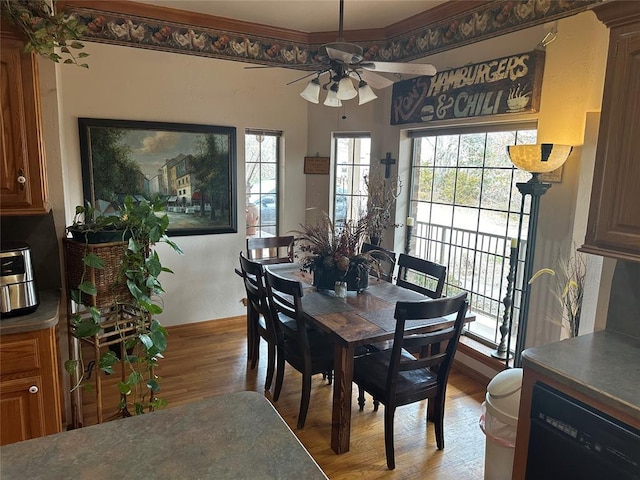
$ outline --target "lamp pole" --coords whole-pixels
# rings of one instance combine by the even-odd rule
[[[534,173],[531,179],[527,182],[520,182],[515,184],[522,195],[522,200],[520,214],[520,222],[518,231],[517,254],[516,258],[519,258],[519,253],[521,245],[521,236],[526,197],[527,195],[531,195],[531,202],[527,238],[527,246],[524,261],[524,268],[522,277],[523,281],[518,324],[518,329],[516,341],[514,361],[514,367],[521,367],[521,354],[524,348],[527,325],[530,296],[530,286],[528,282],[531,277],[534,259],[537,227],[538,216],[541,196],[544,195],[551,186],[551,184],[542,182],[539,178],[540,174]]]

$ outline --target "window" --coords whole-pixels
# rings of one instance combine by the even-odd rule
[[[517,125],[422,131],[410,132],[413,142],[410,208],[415,224],[412,234],[412,243],[415,255],[447,266],[447,277],[444,294],[448,296],[457,294],[461,289],[470,292],[470,306],[478,319],[466,327],[466,334],[493,346],[500,341],[499,328],[503,320],[504,310],[503,300],[506,289],[506,277],[509,271],[510,239],[517,238],[522,197],[515,183],[528,181],[531,175],[515,168],[507,155],[506,145],[536,143],[536,124]],[[515,346],[522,278],[515,280],[516,293],[511,346]],[[524,258],[528,221],[529,205],[525,204],[525,214],[523,218],[520,258]]]
[[[245,130],[245,160],[247,215],[247,235],[264,236],[277,236],[279,232],[278,224],[279,212],[279,184],[278,180],[281,132],[277,131],[252,130]]]
[[[334,143],[335,155],[333,218],[335,225],[343,224],[347,220],[356,220],[366,214],[367,208],[367,191],[364,178],[369,174],[371,140],[369,134],[336,134]]]

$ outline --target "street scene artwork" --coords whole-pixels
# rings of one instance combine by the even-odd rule
[[[162,201],[166,212],[170,219],[169,235],[237,233],[235,188],[236,180],[236,127],[80,118],[79,124],[84,196],[101,213],[117,212],[126,195],[131,195],[135,200]]]

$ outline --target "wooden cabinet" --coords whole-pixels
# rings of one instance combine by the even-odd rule
[[[593,11],[611,30],[595,169],[586,239],[582,251],[627,260],[640,261],[640,215],[638,211],[640,198],[640,2],[630,1],[614,1],[597,6]]]
[[[0,445],[16,442],[60,432],[62,427],[59,378],[55,328],[47,328],[26,333],[4,334],[0,336]]]
[[[24,53],[24,41],[4,21],[0,28],[0,105],[0,136],[0,215],[19,215],[42,214],[48,212],[47,189],[44,151],[42,139],[41,116],[37,64],[35,54]]]

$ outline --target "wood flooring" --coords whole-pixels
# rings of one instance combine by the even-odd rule
[[[332,387],[326,384],[321,375],[314,376],[309,411],[304,430],[296,430],[301,388],[301,375],[287,365],[282,393],[275,407],[326,474],[331,479],[401,479],[474,480],[483,478],[485,438],[478,425],[485,386],[455,370],[451,372],[447,393],[445,421],[445,450],[436,450],[433,423],[425,424],[426,401],[397,408],[395,419],[396,470],[387,470],[384,445],[383,406],[375,413],[369,396],[363,412],[358,411],[356,398],[358,390],[354,387],[350,452],[337,456],[330,447]],[[235,318],[169,327],[168,348],[158,370],[162,378],[160,396],[168,401],[168,408],[196,401],[206,397],[247,390],[263,393],[266,365],[266,347],[263,341],[260,361],[256,369],[251,371],[246,360],[246,325],[244,316]],[[114,414],[117,403],[116,375],[111,375],[105,380],[103,400],[106,418]],[[85,426],[95,422],[95,397],[90,393],[84,393]]]

